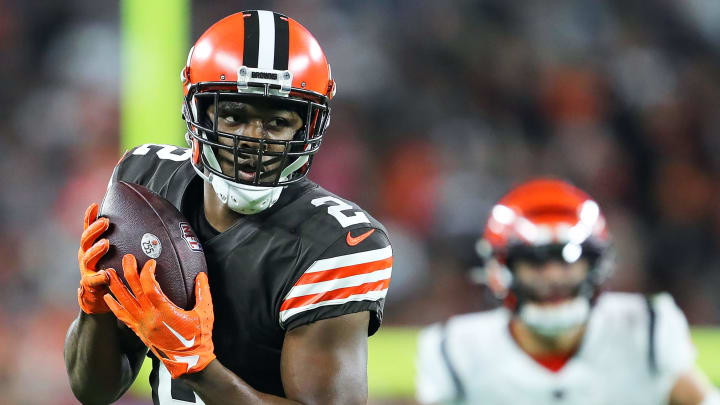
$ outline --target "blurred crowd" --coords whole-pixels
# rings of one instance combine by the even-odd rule
[[[720,69],[720,3],[715,0],[627,0],[431,1],[397,0],[296,2],[290,1],[192,2],[192,42],[215,20],[241,9],[273,9],[297,19],[317,37],[329,59],[339,89],[332,105],[332,123],[309,177],[332,191],[361,205],[389,227],[396,261],[385,316],[385,325],[423,325],[456,314],[496,305],[486,288],[470,281],[470,270],[479,264],[474,249],[490,206],[513,185],[537,175],[565,178],[589,192],[606,212],[617,253],[616,272],[608,288],[626,291],[670,291],[693,324],[717,324],[720,319],[720,142]],[[83,210],[93,201],[100,201],[119,153],[120,25],[118,2],[0,0],[0,73],[3,85],[0,127],[0,196],[0,393],[0,405],[53,403],[62,405],[75,403],[67,385],[61,353],[65,330],[76,314],[77,252]]]

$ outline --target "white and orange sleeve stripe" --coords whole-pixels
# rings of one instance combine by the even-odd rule
[[[384,248],[318,260],[313,263],[297,281],[284,299],[280,309],[280,321],[282,325],[293,316],[322,306],[339,305],[354,301],[376,301],[385,297],[391,278],[393,255],[389,245]]]

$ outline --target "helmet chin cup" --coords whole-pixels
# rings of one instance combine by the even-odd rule
[[[228,203],[229,186],[226,181],[210,174],[209,179],[210,177],[210,182],[217,196],[224,205]]]
[[[211,174],[209,178],[211,184],[220,201],[233,211],[246,215],[256,214],[269,208],[277,202],[284,187],[259,187],[233,183],[219,177]]]
[[[256,214],[272,206],[277,202],[284,187],[283,186],[273,187],[262,187],[245,185],[231,182],[221,178],[212,174],[205,174],[197,165],[193,164],[192,166],[196,173],[205,181],[209,183],[222,203],[226,205],[232,210],[241,214],[246,215]]]
[[[591,307],[589,299],[583,296],[579,296],[569,301],[556,305],[541,305],[536,303],[530,302],[523,303],[520,307],[518,313],[519,319],[537,334],[547,337],[556,337],[566,332],[587,322],[590,314]]]

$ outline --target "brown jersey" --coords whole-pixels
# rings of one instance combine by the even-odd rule
[[[280,371],[280,357],[285,334],[288,330],[320,320],[363,311],[370,311],[369,336],[379,328],[392,268],[392,251],[385,227],[358,206],[331,193],[307,179],[285,188],[276,204],[259,214],[244,216],[225,232],[217,233],[206,223],[202,208],[203,182],[190,165],[188,149],[164,145],[144,145],[129,151],[116,169],[112,179],[142,184],[167,199],[185,215],[201,239],[207,262],[215,316],[213,335],[216,356],[222,364],[259,391],[284,397]],[[192,391],[179,380],[172,380],[160,361],[153,359],[153,369],[150,378],[154,404],[203,403]]]

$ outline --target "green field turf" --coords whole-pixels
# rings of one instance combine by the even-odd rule
[[[384,327],[376,335],[369,339],[368,378],[370,396],[376,398],[390,398],[409,397],[414,394],[414,381],[415,375],[414,362],[418,328],[402,328]],[[713,382],[716,386],[720,386],[720,328],[698,327],[692,329],[692,338],[698,350],[698,366]],[[146,360],[140,375],[130,390],[141,396],[150,396],[148,377],[150,370],[150,362]]]
[[[692,338],[698,350],[698,354],[697,363],[699,367],[711,380],[716,386],[720,387],[720,328],[702,327],[696,327],[692,329]]]

